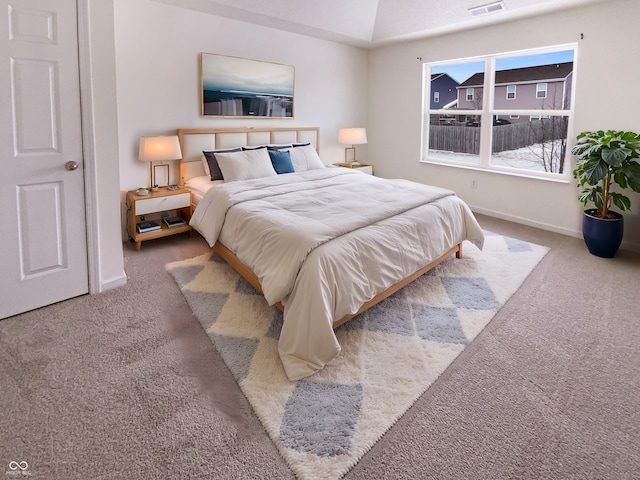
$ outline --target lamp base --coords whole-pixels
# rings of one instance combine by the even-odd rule
[[[345,163],[349,163],[357,161],[356,160],[356,151],[354,146],[353,145],[350,147],[346,147],[345,150]],[[349,160],[349,156],[348,154],[349,150],[352,150],[353,152],[353,156],[351,160]]]

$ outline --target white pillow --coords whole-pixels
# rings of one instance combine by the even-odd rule
[[[227,182],[272,176],[278,176],[271,162],[270,157],[266,148],[227,153],[216,153],[216,158],[225,181]]]
[[[210,170],[208,162],[205,156],[203,155],[202,154],[201,159],[204,169],[205,173],[209,178],[210,179]]]
[[[316,169],[325,168],[324,164],[318,155],[316,149],[311,145],[306,145],[302,146],[295,146],[289,149],[291,158],[295,171],[298,172]]]

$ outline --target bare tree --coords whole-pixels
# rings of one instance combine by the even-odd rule
[[[565,167],[568,124],[568,116],[564,115],[560,116],[552,116],[545,118],[541,115],[540,120],[531,120],[529,123],[530,144],[529,149],[533,157],[537,157],[546,172],[563,174]],[[541,111],[544,111],[546,105],[555,110],[563,101],[558,99],[558,90],[556,86],[553,91],[553,95],[550,101],[541,100]],[[568,108],[568,100],[564,100],[564,109]]]

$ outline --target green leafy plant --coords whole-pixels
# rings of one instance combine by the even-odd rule
[[[578,180],[578,187],[586,187],[579,193],[578,198],[585,206],[590,202],[594,204],[597,211],[594,215],[600,218],[613,218],[617,215],[609,211],[613,204],[622,211],[631,209],[631,203],[628,197],[619,192],[612,191],[611,187],[616,184],[623,190],[629,188],[640,193],[640,164],[636,159],[640,158],[640,135],[634,132],[609,130],[605,131],[584,131],[577,136],[577,141],[571,152],[579,158],[573,173],[573,177]]]

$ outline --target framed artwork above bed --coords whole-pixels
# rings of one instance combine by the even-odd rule
[[[294,118],[294,90],[295,68],[292,66],[208,53],[201,53],[200,63],[201,83],[201,115],[244,118]]]

